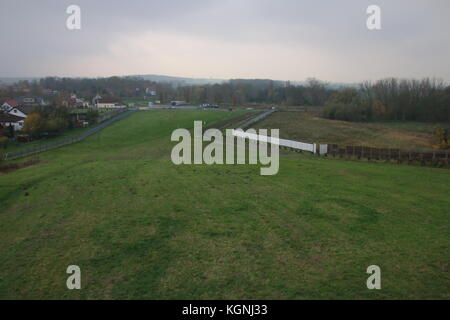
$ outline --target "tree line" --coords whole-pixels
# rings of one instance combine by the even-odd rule
[[[163,103],[167,103],[173,100],[181,100],[193,104],[212,103],[216,104],[239,105],[253,103],[287,105],[323,105],[335,90],[331,89],[327,83],[313,78],[309,79],[302,84],[293,84],[288,81],[279,81],[260,79],[235,79],[216,84],[194,85],[185,85],[181,83],[161,82],[156,82],[136,77],[83,78],[69,78],[48,77],[33,81],[20,81],[17,86],[23,88],[28,88],[33,95],[41,95],[44,89],[59,92],[56,94],[48,95],[47,99],[56,104],[60,103],[62,99],[68,99],[71,93],[75,93],[79,97],[89,99],[99,94],[103,97],[113,98],[117,99],[134,97],[143,98],[147,95],[146,89],[157,91],[157,98]],[[13,95],[13,92],[3,92],[4,96]]]
[[[440,80],[427,78],[420,80],[399,79],[393,78],[388,78],[372,82],[364,82],[360,84],[358,88],[345,88],[334,93],[326,103],[323,114],[326,118],[349,121],[397,120],[402,121],[426,121],[443,122],[450,121],[450,87]]]
[[[185,85],[177,83],[163,82],[155,82],[136,77],[84,78],[64,78],[49,77],[30,82],[24,81],[17,85],[30,87],[32,92],[38,93],[40,89],[48,89],[59,92],[47,98],[56,106],[71,93],[89,99],[99,94],[103,97],[114,98],[118,100],[131,97],[146,98],[146,89],[150,88],[158,93],[156,98],[162,103],[167,103],[173,100],[181,100],[193,104],[211,103],[234,106],[243,106],[247,104],[258,104],[304,106],[325,106],[323,116],[327,118],[350,121],[399,120],[430,121],[450,121],[450,87],[441,80],[426,78],[422,80],[389,78],[371,82],[365,82],[352,86],[333,86],[326,82],[311,78],[302,83],[293,84],[288,81],[278,81],[259,79],[235,79],[216,84],[198,85]]]

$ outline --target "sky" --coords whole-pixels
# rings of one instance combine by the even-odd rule
[[[0,77],[40,77],[44,76],[99,77],[141,74],[155,74],[201,78],[268,78],[278,80],[302,81],[309,77],[336,82],[356,82],[391,77],[411,78],[434,77],[450,82],[450,1],[446,0],[338,0],[156,0],[35,0],[0,0]],[[381,10],[381,30],[369,30],[365,24],[369,16],[366,12],[368,5],[378,5]],[[65,12],[69,5],[78,5],[81,10],[81,30],[69,30],[65,24],[70,15]]]

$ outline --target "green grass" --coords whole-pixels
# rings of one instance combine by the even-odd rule
[[[65,299],[373,299],[450,298],[449,257],[450,244],[448,187],[450,182],[450,172],[444,169],[334,160],[291,154],[282,154],[278,176],[260,176],[259,166],[243,165],[173,165],[170,160],[170,133],[177,127],[192,127],[194,120],[217,121],[240,114],[209,111],[142,111],[114,124],[83,142],[41,154],[39,165],[0,175],[0,298]],[[65,285],[67,277],[65,270],[71,263],[80,266],[82,274],[82,290],[68,290]],[[368,290],[366,268],[374,263],[382,269],[382,290]]]
[[[151,96],[147,98],[149,99],[137,98],[126,98],[120,99],[124,102],[123,103],[127,104],[127,105],[131,103],[134,104],[135,107],[143,107],[141,106],[147,107],[149,102],[154,102],[160,99],[159,96]]]
[[[41,145],[49,143],[56,142],[72,137],[79,135],[85,131],[92,129],[93,125],[88,127],[67,129],[63,131],[61,135],[44,139],[35,140],[30,142],[25,142],[13,141],[8,144],[7,148],[3,149],[0,149],[0,154],[11,152],[15,152],[32,148]],[[87,113],[89,109],[77,109],[72,111],[72,113]],[[115,111],[113,110],[99,110],[99,114],[102,115]]]
[[[91,129],[92,125],[91,127],[67,129],[61,135],[54,137],[50,137],[45,139],[41,139],[28,142],[23,142],[15,141],[8,144],[7,148],[3,149],[0,149],[0,153],[15,152],[32,148],[41,145],[53,142],[61,141],[62,140],[79,135],[85,131]]]
[[[438,125],[442,126],[448,124],[438,123],[408,122],[392,121],[363,123],[332,120],[321,118],[307,113],[299,112],[278,112],[258,123],[257,128],[276,128],[280,129],[280,137],[304,142],[325,143],[336,144],[344,146],[363,146],[383,148],[420,149],[426,148],[430,149],[434,143],[433,130]]]

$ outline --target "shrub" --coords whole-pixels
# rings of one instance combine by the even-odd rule
[[[437,149],[450,149],[450,126],[446,127],[448,128],[440,127],[435,128],[434,133],[436,144],[432,146]]]
[[[9,139],[8,138],[4,136],[0,136],[0,148],[6,149],[9,143]]]
[[[62,131],[68,127],[68,121],[62,118],[51,118],[47,120],[45,124],[45,128],[48,133],[52,135],[56,135],[61,133]]]
[[[335,103],[331,102],[333,103],[328,103],[325,107],[322,115],[326,118],[345,121],[360,121],[364,120],[364,116],[361,114],[362,109],[350,104],[339,103]]]
[[[99,116],[99,114],[98,110],[89,110],[86,115],[86,118],[89,123],[92,124],[96,123]]]
[[[45,128],[45,119],[38,113],[32,113],[25,119],[23,131],[33,137],[38,137],[44,132]]]

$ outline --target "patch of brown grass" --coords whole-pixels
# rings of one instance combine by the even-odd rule
[[[31,159],[21,163],[10,163],[2,165],[0,165],[0,173],[5,173],[33,166],[39,163],[41,161],[38,159]]]
[[[404,122],[374,122],[370,123],[352,122],[325,119],[313,114],[302,112],[276,112],[256,125],[256,128],[280,129],[280,137],[286,139],[291,139],[296,141],[322,143],[336,144],[344,146],[349,145],[374,147],[383,148],[397,148],[408,149],[431,148],[433,136],[433,129],[436,124],[430,123]]]

